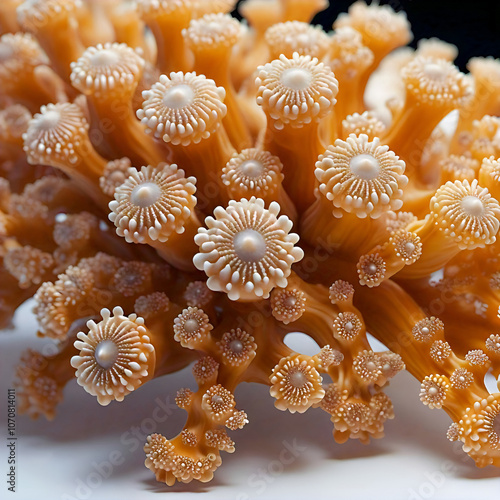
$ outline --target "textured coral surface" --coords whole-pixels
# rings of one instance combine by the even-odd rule
[[[384,390],[389,380],[405,369],[421,383],[419,398],[430,410],[444,410],[452,421],[447,434],[479,467],[500,466],[500,393],[487,390],[485,376],[500,376],[500,269],[498,236],[500,217],[500,60],[472,58],[466,75],[453,66],[457,47],[436,39],[421,40],[416,50],[405,47],[413,38],[405,13],[359,1],[337,19],[328,33],[308,22],[328,4],[323,0],[248,0],[239,7],[245,23],[230,17],[235,1],[171,0],[106,1],[76,0],[7,0],[0,5],[0,311],[0,327],[9,327],[16,308],[33,296],[39,336],[50,340],[53,349],[38,351],[28,344],[15,372],[20,412],[53,420],[65,386],[73,379],[101,405],[116,405],[147,382],[190,366],[197,389],[179,388],[174,402],[188,413],[183,430],[174,437],[167,424],[144,442],[145,464],[161,483],[210,481],[222,461],[221,452],[234,453],[239,429],[252,423],[234,395],[241,382],[267,385],[276,409],[300,414],[317,407],[329,415],[337,444],[354,438],[365,444],[384,436],[385,421],[394,418],[393,404]],[[290,332],[304,332],[318,345],[313,356],[296,352],[283,341]],[[385,347],[374,352],[368,334]]]

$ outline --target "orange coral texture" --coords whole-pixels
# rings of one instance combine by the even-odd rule
[[[314,406],[330,413],[336,442],[383,437],[385,420],[394,418],[393,404],[383,390],[389,379],[405,368],[421,382],[420,400],[431,409],[444,409],[452,420],[447,438],[458,441],[478,466],[500,466],[500,393],[490,394],[483,383],[487,373],[500,374],[500,271],[498,234],[500,216],[500,60],[474,57],[464,75],[452,64],[458,49],[437,39],[422,40],[416,49],[402,48],[413,39],[405,13],[357,1],[334,22],[330,33],[308,24],[327,4],[326,0],[246,0],[240,8],[247,25],[230,16],[235,1],[171,0],[106,1],[62,0],[2,0],[0,10],[0,327],[8,327],[16,307],[33,295],[40,336],[52,338],[58,353],[47,357],[30,349],[23,354],[16,373],[21,412],[52,419],[66,383],[73,378],[103,406],[122,399],[149,381],[190,365],[199,390],[179,389],[175,402],[189,414],[183,431],[173,438],[154,433],[145,442],[146,465],[163,483],[209,481],[221,463],[220,451],[234,452],[233,435],[249,421],[233,396],[242,381],[267,384],[279,410],[302,413]],[[291,351],[283,338],[293,330],[308,334],[321,348],[313,357]],[[385,345],[388,351],[373,352],[367,332]]]

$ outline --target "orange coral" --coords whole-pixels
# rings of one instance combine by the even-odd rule
[[[155,432],[145,442],[146,465],[162,483],[209,481],[222,462],[220,451],[235,452],[233,433],[250,422],[246,412],[238,408],[235,390],[242,381],[267,385],[278,409],[300,413],[319,407],[330,415],[335,441],[380,439],[395,410],[383,388],[405,367],[421,383],[420,400],[431,409],[444,409],[453,421],[446,437],[458,441],[478,466],[500,465],[500,393],[489,393],[484,382],[487,372],[500,376],[500,273],[498,232],[500,228],[500,136],[499,103],[500,61],[490,58],[473,58],[466,76],[453,65],[457,48],[435,39],[420,42],[417,51],[393,51],[413,39],[407,18],[388,7],[358,1],[335,22],[332,34],[307,24],[326,4],[325,0],[246,0],[241,9],[250,25],[230,16],[233,0],[138,0],[133,8],[128,2],[89,2],[81,0],[8,0],[0,5],[0,308],[0,327],[8,326],[16,307],[33,295],[40,334],[55,343],[51,356],[27,349],[15,373],[21,412],[53,419],[65,386],[73,378],[103,406],[123,399],[149,381],[190,365],[198,390],[180,389],[175,403],[189,414],[183,429],[171,439]],[[375,77],[388,77],[393,94],[384,114],[368,106],[367,83],[378,67]],[[287,333],[303,331],[320,346],[313,356],[294,352],[284,341]],[[448,133],[440,122],[455,108],[459,116],[456,131]],[[376,353],[368,341],[368,331],[388,349]]]

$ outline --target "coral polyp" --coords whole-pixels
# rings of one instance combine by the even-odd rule
[[[458,442],[477,466],[500,466],[500,393],[487,390],[485,376],[500,376],[500,92],[500,59],[473,58],[465,75],[453,63],[457,47],[435,39],[421,41],[416,49],[401,49],[414,38],[405,13],[358,0],[326,30],[309,23],[328,3],[323,0],[246,0],[239,8],[246,22],[231,16],[236,1],[152,0],[97,2],[89,0],[5,1],[0,10],[0,328],[8,327],[17,308],[32,296],[40,335],[53,345],[49,355],[27,346],[15,372],[21,413],[54,419],[66,385],[73,379],[101,405],[116,405],[150,381],[190,366],[198,389],[180,388],[174,400],[189,416],[177,436],[166,423],[144,442],[145,464],[161,483],[210,481],[222,463],[221,453],[237,450],[238,430],[252,423],[235,392],[244,381],[265,384],[277,410],[299,414],[319,408],[328,414],[337,444],[354,438],[365,444],[384,436],[384,425],[398,414],[384,390],[390,380],[405,368],[420,384],[419,400],[432,411],[444,410],[452,421],[446,437]],[[312,355],[294,351],[284,339],[291,332],[302,332],[318,345]],[[375,350],[370,335],[386,347]]]

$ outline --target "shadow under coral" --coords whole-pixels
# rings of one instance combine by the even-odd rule
[[[179,388],[194,385],[189,367],[181,372],[149,382],[146,386],[129,395],[124,402],[101,407],[73,381],[65,388],[65,398],[52,422],[41,419],[33,422],[23,415],[17,418],[23,458],[21,473],[28,475],[36,460],[44,459],[45,463],[37,473],[44,473],[48,485],[64,473],[70,476],[67,487],[61,491],[72,499],[70,487],[77,491],[78,485],[87,485],[96,473],[101,475],[100,498],[110,498],[102,488],[125,484],[133,480],[142,484],[142,494],[157,493],[182,494],[212,493],[218,498],[251,498],[270,495],[282,484],[292,484],[299,479],[335,476],[337,483],[347,480],[361,470],[370,477],[382,467],[400,467],[403,462],[414,469],[402,481],[418,486],[428,472],[439,471],[447,464],[447,478],[483,479],[496,482],[499,474],[496,468],[477,469],[471,460],[464,461],[464,455],[457,447],[448,442],[445,436],[449,421],[443,412],[430,412],[418,399],[418,383],[405,372],[394,379],[387,392],[394,402],[396,419],[386,422],[386,439],[373,441],[367,446],[353,440],[340,445],[334,442],[332,434],[333,425],[326,413],[314,408],[303,414],[292,414],[275,409],[268,388],[254,384],[242,384],[235,393],[238,407],[247,411],[250,422],[244,429],[230,433],[236,444],[235,454],[222,453],[223,463],[212,482],[204,484],[195,481],[170,487],[156,482],[151,472],[143,467],[144,455],[142,449],[147,434],[158,432],[173,438],[182,428],[186,414],[174,406],[175,393]],[[15,319],[17,328],[10,332],[0,332],[0,345],[4,361],[0,369],[0,379],[6,388],[11,386],[13,368],[34,326],[29,313],[29,305],[25,305]],[[64,465],[54,468],[54,464],[60,464],[62,455]],[[405,486],[397,492],[396,496],[407,490]]]

